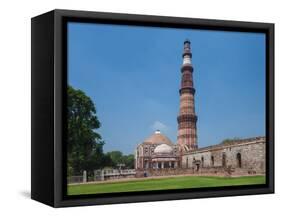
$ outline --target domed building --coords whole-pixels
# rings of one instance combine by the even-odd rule
[[[137,146],[135,154],[135,168],[138,169],[152,169],[173,168],[177,168],[178,166],[179,160],[178,147],[174,144],[172,143],[170,139],[163,134],[158,130],[156,132],[146,139],[140,144]]]

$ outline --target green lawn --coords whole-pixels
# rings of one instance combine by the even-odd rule
[[[92,184],[70,185],[68,187],[68,195],[91,194],[103,193],[118,192],[141,191],[155,190],[172,189],[194,188],[207,187],[227,186],[240,185],[263,184],[265,183],[265,176],[259,176],[237,177],[222,177],[190,176],[183,176],[179,177],[175,177],[156,179],[136,180],[126,181],[111,183],[96,183]]]

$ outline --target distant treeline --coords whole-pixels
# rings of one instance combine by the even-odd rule
[[[228,138],[223,140],[220,144],[225,144],[237,142],[241,140],[241,138],[237,137],[233,137],[235,138]]]
[[[119,151],[115,151],[104,153],[103,150],[104,142],[100,134],[95,131],[101,126],[101,125],[96,114],[95,106],[91,99],[83,91],[75,89],[68,85],[67,111],[68,118],[67,147],[67,162],[68,176],[75,175],[82,175],[83,170],[87,170],[89,175],[93,173],[94,170],[107,167],[116,168],[121,165],[125,168],[134,168],[134,155],[124,155]]]

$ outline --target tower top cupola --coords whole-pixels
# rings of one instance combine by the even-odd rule
[[[190,44],[191,43],[189,39],[187,38],[184,40],[184,44]]]
[[[191,49],[190,45],[191,43],[189,39],[185,39],[184,43],[184,47],[183,54],[182,53],[183,58],[187,58],[189,61],[188,60],[189,64],[191,64],[191,60],[190,62],[192,56]]]

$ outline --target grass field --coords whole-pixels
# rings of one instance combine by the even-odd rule
[[[232,177],[218,177],[196,176],[183,176],[179,177],[173,177],[156,179],[136,180],[125,181],[106,183],[94,183],[90,184],[70,185],[68,187],[68,195],[91,194],[105,193],[118,192],[146,191],[150,190],[177,189],[191,188],[210,187],[227,186],[242,185],[261,184],[265,184],[265,176]]]

